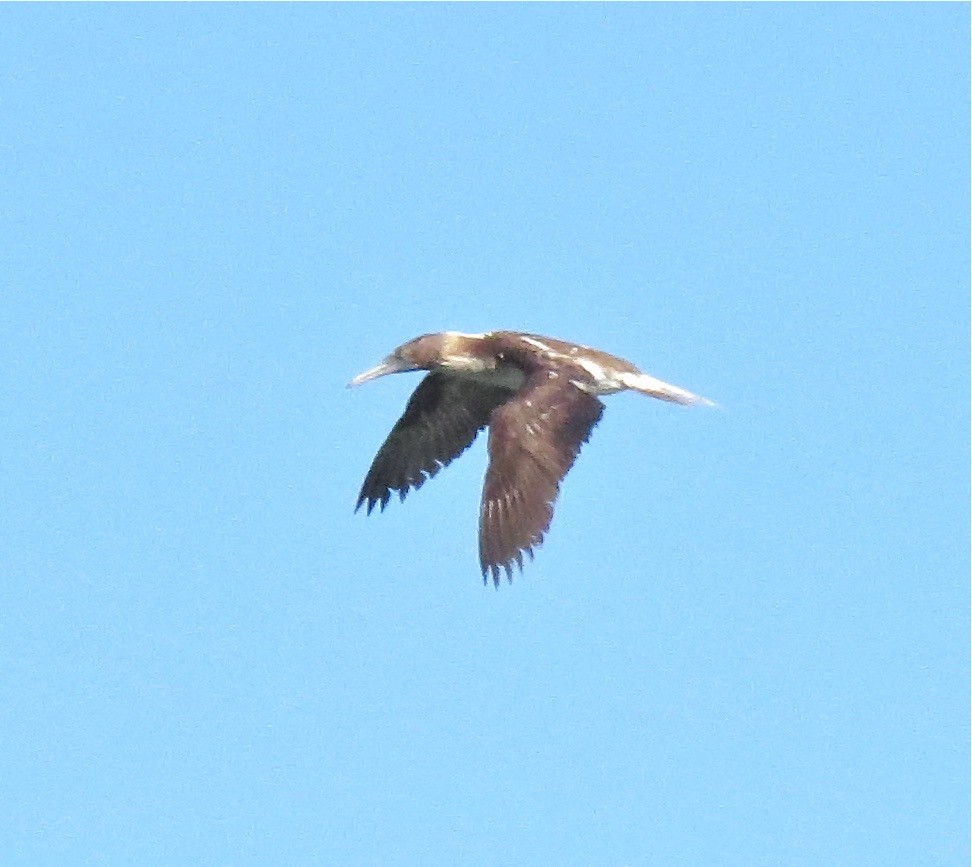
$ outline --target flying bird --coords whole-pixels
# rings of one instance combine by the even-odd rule
[[[371,464],[358,497],[355,512],[365,504],[369,515],[377,504],[383,510],[395,491],[402,501],[466,450],[483,428],[488,427],[488,463],[481,502],[479,524],[479,557],[484,584],[490,576],[497,587],[503,571],[511,582],[514,562],[522,572],[524,552],[532,559],[550,525],[560,485],[605,410],[599,396],[630,389],[655,398],[684,405],[713,405],[710,401],[641,372],[628,361],[585,346],[528,333],[498,331],[481,334],[446,332],[423,335],[399,346],[377,366],[357,375],[349,384],[350,388],[388,374],[419,370],[428,370]]]

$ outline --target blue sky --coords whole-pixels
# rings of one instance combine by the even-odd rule
[[[505,5],[5,6],[0,13],[0,367],[0,802],[0,859],[6,864],[967,864],[969,692],[969,9],[968,5]],[[608,398],[606,415],[566,481],[550,536],[526,575],[496,591],[479,581],[475,529],[486,452],[483,441],[405,503],[370,518],[351,512],[366,468],[420,377],[400,375],[348,392],[344,384],[400,343],[425,331],[523,329],[595,345],[719,402],[720,410],[684,410],[629,394]]]

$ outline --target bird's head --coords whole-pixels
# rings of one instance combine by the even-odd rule
[[[420,336],[399,346],[378,365],[354,377],[348,385],[354,387],[385,375],[423,369],[432,369],[440,364],[455,336],[451,331]]]

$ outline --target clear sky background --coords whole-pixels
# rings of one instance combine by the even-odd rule
[[[954,865],[969,861],[969,5],[5,6],[0,15],[0,858],[3,864]],[[430,330],[524,329],[598,346],[720,403],[720,410],[682,409],[629,394],[616,396],[566,482],[550,536],[526,574],[496,591],[479,580],[475,529],[486,453],[483,440],[421,491],[370,518],[352,511],[366,468],[420,377],[403,374],[348,392],[345,382],[409,338]]]

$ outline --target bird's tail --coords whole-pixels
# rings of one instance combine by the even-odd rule
[[[716,406],[713,402],[679,387],[662,381],[644,373],[622,373],[620,378],[625,387],[658,399],[683,405]]]

